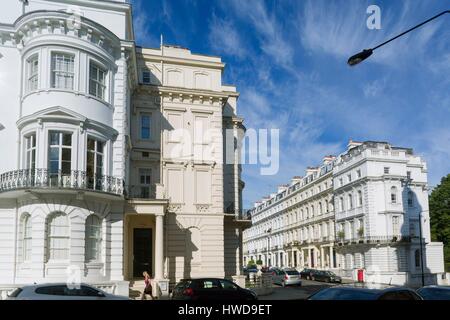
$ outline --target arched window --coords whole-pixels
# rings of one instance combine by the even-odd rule
[[[85,228],[85,261],[88,262],[97,261],[101,261],[102,234],[102,220],[97,216],[92,214],[86,219]]]
[[[310,218],[309,217],[309,209],[307,206],[306,211],[306,219]]]
[[[397,203],[397,189],[394,185],[392,188],[391,186],[391,203]]]
[[[20,257],[20,261],[29,261],[31,260],[32,248],[32,229],[31,218],[29,214],[24,214],[21,219],[20,230],[20,251],[19,253]]]
[[[413,207],[414,205],[413,197],[413,193],[412,191],[408,191],[408,207]]]
[[[340,210],[341,212],[344,211],[344,201],[343,197],[340,197]]]
[[[51,215],[48,219],[47,224],[47,261],[52,260],[64,260],[69,259],[69,241],[70,237],[69,232],[69,223],[68,219],[66,215],[62,213],[56,213]]]
[[[322,202],[319,202],[319,214],[322,214],[323,212]]]
[[[325,210],[327,214],[329,211],[329,205],[328,200],[325,200]]]

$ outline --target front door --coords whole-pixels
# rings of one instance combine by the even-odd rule
[[[133,231],[133,277],[138,278],[143,277],[143,272],[147,271],[151,277],[152,273],[152,229],[148,228],[134,228]]]
[[[310,252],[311,258],[311,267],[314,268],[315,266],[315,260],[314,260],[315,258],[314,253],[314,249],[311,249],[311,254]]]

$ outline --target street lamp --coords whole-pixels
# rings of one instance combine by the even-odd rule
[[[271,255],[270,238],[272,230],[272,228],[270,228],[266,230],[266,232],[268,235],[268,249],[267,253],[268,257],[268,266],[266,267],[270,267],[271,265]]]
[[[349,58],[347,63],[351,66],[358,64],[372,55],[373,51],[382,46],[406,34],[415,29],[420,27],[425,24],[435,19],[444,14],[449,13],[450,13],[450,10],[446,10],[423,22],[394,37],[370,49],[365,49],[362,51],[354,55]]]

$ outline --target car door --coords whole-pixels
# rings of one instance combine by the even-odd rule
[[[219,280],[221,287],[222,291],[223,299],[230,300],[242,300],[246,298],[245,294],[240,289],[237,285],[228,280],[222,279],[220,280]]]
[[[196,295],[198,296],[198,300],[202,300],[215,301],[223,300],[223,292],[219,282],[217,279],[203,279],[197,281],[197,288],[195,291]]]

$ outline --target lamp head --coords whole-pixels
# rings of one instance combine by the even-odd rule
[[[364,50],[354,55],[349,58],[347,63],[351,66],[358,64],[372,55],[373,51],[372,49],[364,49]]]

